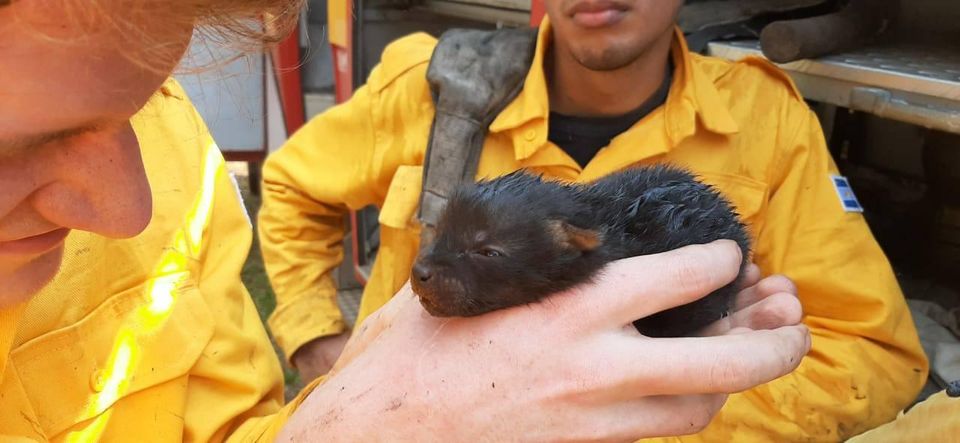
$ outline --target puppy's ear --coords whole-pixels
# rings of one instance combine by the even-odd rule
[[[602,236],[598,231],[581,228],[572,225],[564,221],[558,220],[552,220],[548,222],[548,230],[556,243],[566,249],[576,250],[582,252],[592,251],[598,247],[602,241]]]

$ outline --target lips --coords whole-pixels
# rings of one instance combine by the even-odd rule
[[[0,256],[36,256],[46,253],[60,245],[65,239],[71,230],[67,228],[62,228],[41,234],[16,240],[0,242]]]
[[[601,0],[597,1],[584,1],[576,3],[567,13],[577,25],[587,28],[599,28],[613,25],[621,21],[629,10],[628,6],[618,2],[609,0]]]

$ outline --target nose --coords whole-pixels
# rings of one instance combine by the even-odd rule
[[[421,282],[426,282],[430,280],[432,276],[432,271],[430,267],[422,263],[419,262],[414,265],[413,269],[413,273],[415,277]]]
[[[45,219],[57,225],[95,233],[110,238],[127,238],[139,234],[148,224],[152,216],[152,196],[141,156],[139,141],[131,126],[127,124],[120,128],[105,129],[68,144],[51,146],[44,156],[33,160],[37,162],[48,160],[50,164],[46,169],[51,183],[35,191],[31,201],[34,209]]]

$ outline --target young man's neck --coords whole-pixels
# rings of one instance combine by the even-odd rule
[[[654,94],[661,85],[666,74],[673,34],[669,33],[653,43],[649,49],[627,66],[611,71],[594,71],[583,66],[566,51],[560,50],[553,44],[548,56],[547,70],[550,105],[550,111],[567,115],[587,117],[623,115],[640,107]]]

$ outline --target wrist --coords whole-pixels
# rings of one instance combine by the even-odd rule
[[[316,441],[320,436],[326,441],[348,442],[361,441],[397,441],[416,440],[415,436],[427,431],[423,427],[431,425],[423,414],[430,408],[424,408],[421,401],[414,400],[419,397],[410,391],[411,383],[384,383],[381,377],[372,377],[381,372],[369,373],[370,362],[355,363],[329,375],[323,383],[315,388],[299,406],[285,425],[278,441]]]
[[[295,360],[302,357],[315,358],[315,356],[326,348],[326,344],[340,340],[345,340],[348,331],[342,331],[331,334],[320,336],[312,339],[304,343],[294,351],[291,356],[291,360]]]
[[[353,392],[348,393],[341,377],[330,377],[310,393],[298,407],[284,426],[276,441],[303,442],[315,441],[320,436],[326,441],[365,441],[364,432],[374,423],[364,422],[362,396],[350,401]],[[367,421],[371,414],[367,411]]]

